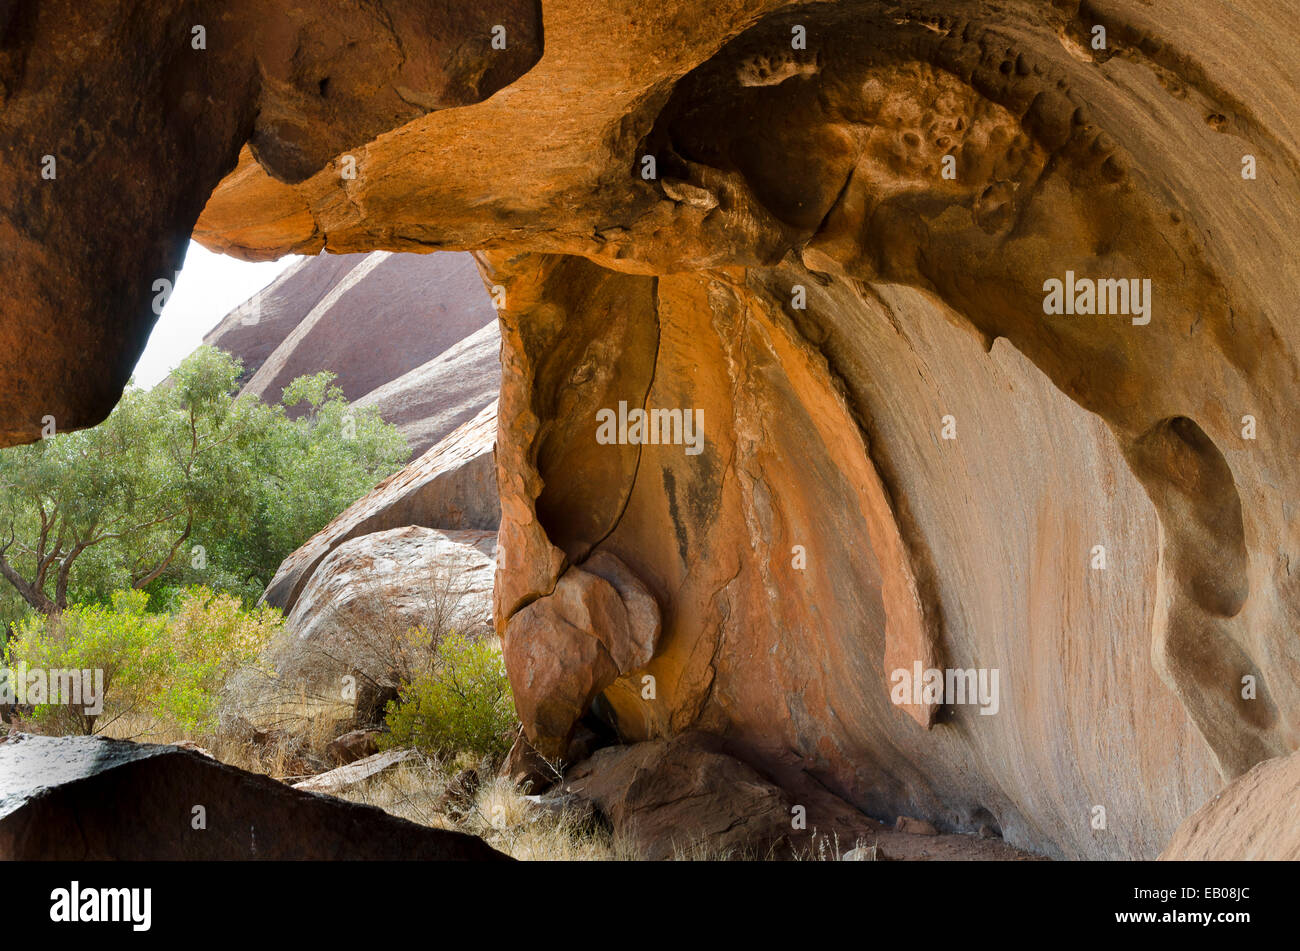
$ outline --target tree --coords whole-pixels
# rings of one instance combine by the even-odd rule
[[[49,437],[35,444],[0,451],[0,573],[26,605],[46,615],[63,611],[71,601],[107,603],[113,591],[131,587],[156,592],[201,583],[251,599],[261,592],[281,561],[342,509],[403,463],[410,452],[398,431],[381,420],[374,408],[352,409],[328,372],[300,378],[287,387],[278,406],[236,395],[241,366],[235,357],[205,346],[187,358],[169,380],[147,392],[130,385],[108,420],[92,429]],[[305,402],[307,410],[292,420],[287,410]]]

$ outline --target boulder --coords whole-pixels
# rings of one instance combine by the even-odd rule
[[[336,547],[312,574],[267,655],[282,685],[306,684],[309,689],[337,696],[345,674],[379,684],[391,684],[401,672],[406,638],[412,628],[423,625],[434,633],[453,628],[465,631],[490,627],[495,533],[476,531],[447,531],[409,526],[357,536]]]
[[[887,828],[813,781],[796,790],[784,789],[729,750],[721,737],[701,732],[689,732],[667,739],[602,749],[567,772],[561,784],[534,800],[550,812],[583,810],[587,804],[612,826],[614,836],[644,859],[662,859],[697,856],[705,858],[843,858],[908,861],[1039,860],[1041,856],[971,835],[938,833],[929,821],[912,819],[899,829]]]
[[[516,708],[529,741],[544,755],[558,759],[566,754],[578,720],[587,712],[596,696],[620,678],[631,681],[653,658],[662,629],[659,610],[653,595],[616,556],[600,551],[580,567],[572,567],[562,575],[551,592],[528,605],[512,620],[511,635],[505,643],[505,661],[514,679],[526,688],[515,694]]]
[[[1300,752],[1266,760],[1232,782],[1185,820],[1172,837],[1160,858],[1171,861],[1241,861],[1245,860],[1300,861]]]
[[[494,452],[497,407],[494,401],[432,448],[387,479],[340,514],[283,562],[264,594],[264,601],[289,613],[295,608],[299,594],[322,561],[343,543],[363,535],[406,526],[424,526],[444,529],[494,531],[500,519]]]
[[[472,836],[417,825],[374,808],[294,789],[268,777],[248,773],[186,749],[86,737],[51,738],[21,735],[0,742],[0,860],[111,861],[244,860],[502,860],[506,857]]]
[[[671,739],[603,749],[568,773],[560,787],[563,796],[591,802],[611,822],[614,835],[632,847],[640,857],[652,860],[670,859],[704,845],[713,853],[757,856],[788,855],[793,835],[791,799],[748,765],[724,753],[717,739],[703,734],[688,734]]]
[[[377,742],[380,732],[375,730],[354,730],[337,737],[326,745],[326,752],[338,766],[345,765],[373,755],[378,752]]]

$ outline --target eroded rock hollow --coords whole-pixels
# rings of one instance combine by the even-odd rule
[[[146,18],[139,3],[90,4],[114,29],[53,4],[0,7],[4,143],[0,247],[11,283],[2,318],[8,358],[0,427],[9,443],[36,437],[44,413],[85,426],[109,410],[152,322],[150,281],[174,267],[185,235],[249,259],[318,252],[474,250],[499,308],[503,369],[496,457],[502,507],[494,607],[521,718],[538,749],[562,757],[577,721],[595,715],[627,742],[706,732],[799,798],[831,794],[872,816],[923,815],[947,832],[996,827],[1010,844],[1059,857],[1156,857],[1180,823],[1227,781],[1300,746],[1300,592],[1292,578],[1297,488],[1296,235],[1300,233],[1300,51],[1295,4],[1245,0],[1010,0],[1003,2],[660,3],[504,0],[463,14],[434,3],[360,4],[321,34],[271,3],[213,18],[207,59],[190,66],[191,3]],[[981,703],[895,691],[897,670],[996,672],[998,688]],[[39,179],[43,152],[64,156],[56,182]],[[635,410],[654,411],[655,441],[634,428]],[[504,51],[490,44],[496,24],[511,38]]]

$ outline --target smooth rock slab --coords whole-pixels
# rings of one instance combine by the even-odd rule
[[[249,773],[173,746],[151,745],[89,737],[52,738],[19,734],[0,743],[0,860],[502,860],[507,858],[472,836],[417,825],[373,808],[294,789],[267,777]],[[195,806],[203,806],[206,828],[195,829]]]
[[[1164,860],[1223,861],[1268,860],[1300,860],[1300,752],[1262,762],[1230,784],[1183,822],[1160,857]]]

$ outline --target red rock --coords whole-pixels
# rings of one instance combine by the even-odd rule
[[[1300,556],[1288,503],[1300,494],[1296,287],[1300,44],[1262,12],[1171,0],[1096,3],[1126,55],[1093,50],[1076,4],[974,0],[953,16],[893,16],[870,4],[722,0],[709,6],[547,0],[544,52],[535,30],[509,79],[466,52],[485,79],[462,106],[411,119],[385,95],[348,123],[319,103],[250,89],[283,13],[275,2],[224,61],[205,71],[204,122],[190,121],[181,79],[139,90],[137,64],[155,62],[180,23],[143,21],[100,62],[63,37],[77,13],[59,2],[15,32],[0,61],[12,138],[0,179],[0,243],[10,286],[0,434],[30,440],[43,413],[75,426],[103,416],[145,338],[149,277],[172,268],[200,201],[248,137],[256,146],[210,198],[196,232],[208,246],[260,259],[294,251],[478,251],[501,298],[500,549],[494,608],[520,713],[531,735],[558,751],[578,717],[600,716],[629,743],[703,731],[725,737],[781,789],[816,780],[872,815],[922,814],[946,829],[998,828],[1009,842],[1061,858],[1150,858],[1223,783],[1297,747],[1300,602],[1291,566]],[[620,404],[704,411],[704,446],[599,444],[594,414]],[[1046,314],[1044,284],[1073,275],[1153,282],[1151,316]],[[654,600],[661,630],[643,670],[621,670],[613,646],[639,657],[644,640],[601,637],[634,628],[584,566],[596,552],[615,556]],[[891,677],[912,666],[1001,671],[998,714],[932,698],[893,703]],[[82,129],[87,174],[57,193],[30,187],[47,129]],[[346,87],[394,88],[393,70],[463,77],[464,62],[417,54],[399,67],[366,47],[342,73]],[[362,175],[347,181],[327,162],[356,144]],[[94,94],[84,107],[54,94],[75,74]],[[1100,799],[1117,821],[1101,836],[1086,821]],[[948,838],[895,835],[937,854]],[[121,120],[136,113],[161,117],[148,131]],[[791,47],[792,27],[805,27],[808,50]],[[311,163],[291,161],[296,132]],[[554,594],[566,576],[581,597]]]
[[[789,854],[792,826],[792,803],[784,793],[747,765],[719,751],[716,739],[701,734],[689,734],[672,739],[604,749],[566,774],[561,788],[566,795],[591,801],[612,824],[615,837],[633,846],[640,857],[652,860],[670,859],[705,845],[712,855],[763,857]]]
[[[586,713],[596,695],[622,678],[642,690],[638,674],[652,659],[662,630],[657,603],[646,587],[614,556],[600,551],[581,567],[572,567],[559,578],[552,592],[532,602],[512,618],[502,652],[513,681],[525,688],[514,697],[528,739],[544,756],[562,757],[567,750],[577,721]]]
[[[337,765],[345,765],[373,755],[378,752],[377,742],[380,732],[373,730],[354,730],[335,738],[326,746],[326,751]]]

